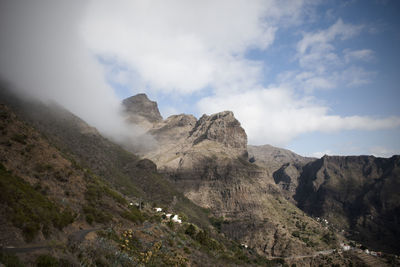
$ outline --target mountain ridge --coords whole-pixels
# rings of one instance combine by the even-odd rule
[[[198,120],[192,115],[173,115],[164,120],[152,121],[139,114],[143,124],[148,126],[147,131],[158,142],[158,146],[149,151],[143,151],[140,157],[132,154],[102,136],[97,130],[64,109],[53,105],[17,100],[0,92],[2,103],[7,103],[28,126],[21,126],[17,132],[14,127],[19,119],[11,119],[5,114],[0,149],[0,159],[5,152],[10,160],[6,165],[7,171],[12,171],[12,177],[1,169],[1,179],[18,180],[18,176],[31,184],[31,190],[41,190],[50,181],[49,201],[58,205],[76,195],[72,209],[78,216],[60,232],[50,227],[52,240],[63,243],[67,233],[73,234],[73,230],[80,226],[86,228],[90,221],[98,226],[111,227],[95,233],[79,247],[85,260],[91,262],[100,260],[107,262],[103,255],[108,255],[103,246],[107,244],[113,253],[110,257],[115,259],[115,255],[134,255],[134,261],[141,260],[141,253],[154,253],[153,262],[176,265],[178,261],[184,264],[204,266],[268,265],[279,263],[295,264],[303,266],[362,264],[362,258],[353,253],[340,255],[333,252],[341,242],[349,242],[332,226],[328,227],[296,206],[309,200],[296,195],[297,189],[313,185],[313,175],[304,176],[307,168],[311,169],[310,173],[325,173],[321,166],[331,169],[332,162],[326,158],[324,163],[313,167],[318,160],[313,161],[282,149],[264,146],[264,151],[248,152],[247,135],[232,112],[227,111],[203,116]],[[59,164],[54,164],[55,158],[65,161],[81,179],[76,185],[82,185],[80,190],[70,189],[64,196],[57,191],[69,189],[68,184],[75,185],[75,175],[66,176],[59,172]],[[151,203],[181,215],[184,225],[173,226],[154,211]],[[391,182],[395,182],[398,176],[396,164],[385,163],[375,171],[372,167],[370,174],[388,173]],[[34,146],[40,149],[50,146],[60,152],[47,153],[47,157],[39,157],[36,149],[28,149],[36,138],[35,131],[43,137],[44,143]],[[77,258],[72,245],[67,245],[67,253],[59,251],[52,256],[64,257],[68,254],[69,259],[76,262]],[[125,248],[138,240],[145,248],[129,252]],[[145,204],[142,212],[126,204],[131,201]],[[5,237],[10,221],[6,221],[6,227],[0,227],[1,238]],[[34,163],[37,159],[41,162],[36,169],[42,174],[36,178]],[[395,192],[389,192],[392,197],[388,203],[398,203]],[[135,230],[135,239],[130,240],[128,226]],[[12,207],[11,203],[4,199],[0,211],[6,206]],[[41,178],[42,188],[36,188],[35,180]],[[174,250],[179,257],[175,260],[168,257]],[[158,251],[157,239],[161,239],[163,250]],[[190,248],[183,249],[176,244],[190,244]],[[329,184],[321,182],[318,189],[324,188]],[[271,165],[267,165],[267,157],[272,157]],[[393,175],[386,171],[393,165]],[[141,100],[152,102],[142,94]],[[158,110],[155,101],[151,108]],[[310,192],[309,197],[321,192]],[[25,160],[29,163],[19,167]],[[45,241],[46,237],[40,236],[40,240]],[[102,252],[91,252],[91,248]],[[52,214],[58,221],[59,215]],[[386,189],[396,187],[386,185]],[[54,213],[57,208],[50,208]],[[130,219],[136,223],[129,224]],[[69,222],[67,215],[65,223]]]
[[[171,118],[186,118],[189,123],[176,127],[167,120],[163,122],[168,131],[184,133],[177,139],[156,130],[149,131],[158,140],[163,140],[160,145],[170,147],[164,155],[161,150],[155,151],[145,156],[153,160],[161,166],[161,170],[169,175],[172,182],[183,188],[185,195],[201,206],[214,208],[223,212],[215,215],[225,216],[238,208],[228,205],[229,201],[224,204],[226,196],[232,196],[232,192],[238,191],[231,184],[236,184],[236,186],[248,190],[247,195],[255,193],[258,189],[263,188],[267,194],[275,194],[283,196],[285,200],[299,207],[309,215],[314,216],[326,217],[338,229],[343,229],[347,231],[359,232],[360,223],[347,226],[344,221],[352,220],[351,215],[344,216],[341,222],[324,215],[324,212],[314,212],[322,207],[317,206],[316,202],[312,200],[315,194],[315,198],[321,198],[328,195],[315,190],[308,189],[305,181],[315,176],[308,170],[311,166],[323,174],[325,169],[332,169],[334,164],[331,159],[339,159],[345,161],[349,159],[371,159],[371,171],[377,169],[388,169],[386,165],[375,164],[386,160],[368,156],[325,156],[320,159],[300,156],[291,151],[267,145],[261,146],[255,146],[247,145],[247,139],[242,138],[239,146],[229,146],[225,141],[227,136],[235,141],[236,134],[226,135],[223,131],[225,122],[218,122],[219,127],[218,131],[213,131],[212,138],[207,137],[207,124],[203,124],[207,118],[224,118],[223,114],[234,114],[227,112],[213,114],[209,116],[205,115],[198,120],[190,115],[179,115]],[[199,128],[203,128],[200,141],[193,146],[193,142],[185,145],[185,140],[189,140],[192,132]],[[386,246],[371,246],[380,249],[398,253],[398,246],[391,241],[392,250]],[[165,164],[162,158],[172,151],[170,157],[174,159],[175,165]],[[332,207],[333,211],[342,214],[346,208],[339,205]],[[307,209],[305,204],[308,198],[315,204],[312,209]],[[346,167],[335,169],[341,176],[346,176]],[[350,236],[369,245],[375,242],[367,242],[365,238],[354,236]],[[324,182],[319,178],[312,183],[325,188]],[[235,132],[238,133],[244,131],[237,120]],[[246,180],[239,177],[254,177],[248,181],[258,186],[246,184]],[[345,187],[350,186],[351,180],[342,179]],[[366,169],[354,175],[361,177],[365,174]],[[236,196],[234,201],[243,202],[243,197]],[[266,193],[256,193],[261,198],[266,198]],[[248,211],[241,215],[245,217],[253,213]],[[184,127],[186,131],[177,131],[178,127]],[[227,195],[222,192],[229,189],[231,193]],[[383,228],[385,224],[380,221]],[[337,195],[341,193],[337,189]],[[396,192],[390,194],[396,196]],[[398,179],[399,175],[393,177]],[[208,199],[213,199],[211,203]]]

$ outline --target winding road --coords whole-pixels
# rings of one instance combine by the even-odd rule
[[[318,251],[312,254],[304,255],[298,255],[285,257],[271,256],[267,257],[267,258],[272,260],[273,259],[298,259],[311,258],[316,257],[320,255],[327,255],[332,254],[335,250],[336,249],[332,249],[328,250]]]
[[[57,246],[43,245],[42,246],[22,247],[18,248],[14,247],[1,247],[0,250],[10,253],[24,253],[45,249],[51,249],[59,247],[63,247],[60,245]],[[71,241],[81,243],[84,239],[88,233],[102,229],[103,228],[91,228],[89,229],[84,229],[71,233],[68,237],[68,241]]]

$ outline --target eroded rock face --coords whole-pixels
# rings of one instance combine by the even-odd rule
[[[269,145],[265,145],[257,146],[249,145],[248,148],[249,156],[255,164],[267,169],[272,173],[277,171],[286,164],[291,164],[297,166],[302,166],[312,161],[316,160],[316,158],[304,157],[290,151],[286,149],[276,147]]]
[[[173,115],[169,117],[165,120],[159,123],[152,128],[149,132],[151,134],[163,145],[167,143],[178,143],[189,137],[189,133],[193,128],[196,124],[197,119],[192,115],[181,114],[179,115]]]
[[[153,123],[148,131],[159,143],[157,148],[143,155],[156,163],[159,171],[163,172],[187,197],[200,206],[210,209],[213,215],[218,218],[223,217],[224,221],[220,231],[231,237],[244,242],[259,252],[271,255],[293,255],[297,253],[309,254],[312,250],[300,239],[292,236],[292,232],[297,230],[296,220],[306,221],[314,233],[316,246],[325,247],[319,240],[324,231],[316,222],[306,216],[292,204],[282,197],[279,187],[275,184],[271,171],[249,162],[247,150],[247,135],[230,110],[210,115],[203,115],[198,121],[194,116],[182,114],[171,116],[165,120]],[[297,219],[292,220],[294,213]]]
[[[359,240],[369,247],[376,249],[383,249],[396,254],[400,253],[400,247],[398,243],[400,236],[400,204],[399,200],[400,184],[400,156],[394,156],[390,158],[376,158],[372,156],[326,156],[305,166],[299,179],[299,185],[294,196],[301,208],[308,213],[317,216],[326,218],[334,225],[340,229],[348,230],[352,238]]]
[[[225,111],[223,112],[217,113],[210,116],[204,115],[198,120],[195,126],[190,133],[190,136],[194,138],[193,145],[197,144],[206,139],[220,143],[227,147],[241,149],[247,149],[247,136],[244,130],[241,126],[239,122],[234,116],[233,112],[229,111]]]
[[[133,123],[138,124],[147,128],[151,128],[152,124],[162,121],[163,119],[159,111],[157,103],[154,101],[149,100],[146,94],[138,94],[123,100],[123,105],[128,116],[128,120]]]
[[[143,156],[154,160],[160,169],[166,168],[173,169],[187,165],[191,165],[190,158],[198,160],[198,154],[202,154],[208,156],[222,152],[227,156],[233,158],[240,156],[247,156],[247,136],[239,121],[236,119],[231,111],[226,111],[210,115],[203,115],[198,121],[194,116],[183,114],[170,116],[163,121],[159,111],[156,102],[150,101],[145,94],[140,94],[126,99],[122,102],[126,108],[126,113],[130,122],[138,124],[147,130],[159,143],[156,149],[144,152]],[[196,154],[196,156],[188,156],[186,155]]]
[[[288,200],[293,200],[293,197],[296,191],[296,189],[298,185],[298,180],[301,174],[302,170],[302,165],[291,163],[284,163],[278,170],[273,173],[273,177],[276,184],[282,189],[282,193],[285,195]]]

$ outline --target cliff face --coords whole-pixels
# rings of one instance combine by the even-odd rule
[[[247,146],[247,136],[244,130],[231,111],[224,111],[210,116],[204,115],[198,120],[195,126],[190,133],[190,137],[194,138],[193,145],[197,144],[205,140],[209,140],[214,141],[220,143],[226,147],[231,148],[237,149],[246,150]]]
[[[375,249],[384,249],[398,254],[400,250],[398,243],[400,237],[400,156],[394,156],[388,159],[369,156],[351,156],[347,157],[333,156],[326,156],[305,166],[299,178],[299,184],[294,197],[300,208],[312,215],[326,218],[339,230],[343,229],[353,238],[361,241],[368,246]]]
[[[294,165],[302,166],[309,162],[316,160],[316,158],[303,157],[289,150],[276,147],[270,145],[266,145],[256,146],[248,145],[249,159],[261,167],[268,168],[271,172],[275,172],[285,164],[290,163]]]
[[[288,150],[268,146],[247,146],[247,135],[231,111],[226,111],[208,116],[204,114],[198,121],[194,116],[184,114],[172,116],[163,121],[153,123],[149,131],[159,143],[157,148],[143,155],[156,163],[159,169],[190,199],[200,206],[210,209],[214,216],[224,218],[220,230],[230,236],[248,244],[260,252],[272,255],[284,255],[302,253],[333,244],[321,244],[321,236],[326,234],[320,225],[297,209],[296,206],[310,215],[326,218],[337,231],[346,233],[352,238],[360,241],[374,249],[399,253],[399,246],[396,241],[400,239],[399,230],[400,215],[399,180],[400,175],[399,158],[383,159],[365,156],[353,157],[330,157],[326,156],[321,159],[302,157]],[[308,235],[309,231],[313,231],[313,239]],[[305,223],[309,228],[299,227]]]
[[[150,128],[154,123],[162,121],[163,119],[158,109],[157,103],[148,99],[147,95],[143,94],[139,94],[123,100],[123,106],[124,106],[128,121],[139,125],[145,128]]]
[[[316,158],[304,157],[285,149],[274,147],[270,145],[254,146],[249,145],[248,147],[249,157],[250,161],[267,170],[268,174],[273,177],[275,184],[278,185],[286,199],[294,203],[296,203],[293,198],[298,184],[298,180],[302,172],[303,166],[310,162],[315,161]]]
[[[284,198],[274,181],[271,172],[266,168],[249,162],[247,150],[247,135],[232,112],[225,111],[210,115],[203,115],[198,121],[194,116],[184,114],[172,116],[163,121],[155,123],[148,131],[158,142],[158,148],[142,155],[156,162],[159,171],[163,172],[187,197],[200,206],[210,209],[213,216],[221,220],[220,229],[223,233],[244,243],[261,253],[269,255],[292,255],[301,253],[305,254],[310,253],[315,248],[323,249],[333,244],[321,242],[322,236],[328,232]],[[297,231],[300,221],[308,226],[304,228],[304,235],[308,232],[314,232],[313,236],[293,236],[292,233]]]

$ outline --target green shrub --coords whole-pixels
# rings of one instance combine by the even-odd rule
[[[298,231],[294,231],[292,234],[292,236],[299,238],[300,236],[300,232]]]
[[[4,266],[9,267],[9,266],[16,267],[22,267],[24,266],[20,261],[18,257],[16,255],[4,252],[0,250],[0,263],[4,264]]]
[[[174,230],[175,226],[174,222],[171,220],[170,219],[167,223],[167,226],[172,230]]]
[[[203,230],[201,230],[196,234],[194,239],[199,242],[202,246],[209,250],[213,251],[221,249],[221,245],[215,240],[211,238],[207,232]]]
[[[323,236],[322,236],[321,240],[327,244],[330,245],[328,244],[333,244],[336,240],[336,239],[335,235],[331,232],[328,232],[328,233]]]
[[[48,164],[39,163],[35,165],[34,170],[39,173],[43,173],[44,172],[53,170],[53,166],[49,164]]]
[[[59,263],[57,259],[52,256],[47,254],[42,254],[44,255],[39,255],[36,260],[36,263],[37,267],[58,267],[59,265]]]
[[[100,223],[105,223],[109,222],[112,218],[111,214],[105,211],[103,211],[93,206],[89,205],[85,205],[83,208],[84,214],[85,212],[86,221],[90,224],[92,224],[93,221]]]
[[[186,254],[191,254],[191,252],[189,248],[188,247],[184,247],[183,249]]]
[[[28,143],[26,143],[27,136],[24,134],[15,134],[11,137],[11,141],[12,140],[19,143],[24,144],[24,145]]]
[[[70,210],[66,209],[63,212],[57,205],[52,202],[45,196],[38,192],[28,183],[19,177],[13,176],[2,166],[0,169],[0,201],[7,204],[9,210],[8,215],[14,226],[15,226],[21,229],[25,238],[28,242],[32,240],[41,229],[45,229],[48,233],[51,225],[59,229],[60,229],[73,222],[75,215]]]
[[[91,177],[95,179],[88,185],[87,184],[87,189],[85,193],[85,196],[86,200],[94,204],[97,203],[101,202],[103,195],[106,195],[112,198],[117,202],[121,204],[127,204],[127,202],[124,197],[123,197],[117,192],[113,190],[107,185],[102,182],[97,178],[95,177]]]
[[[211,217],[210,220],[211,224],[219,231],[217,232],[221,232],[222,228],[222,225],[227,223],[224,219],[223,217],[217,217],[219,218],[213,217]]]
[[[196,233],[196,229],[193,224],[191,224],[186,228],[185,233],[186,234],[192,237],[193,239]]]
[[[128,210],[123,212],[122,212],[121,216],[135,223],[142,223],[145,219],[145,218],[141,212],[135,207],[133,207]]]
[[[96,232],[98,236],[111,240],[115,241],[116,242],[120,242],[120,239],[118,235],[113,228],[109,228],[105,230],[100,230]]]

